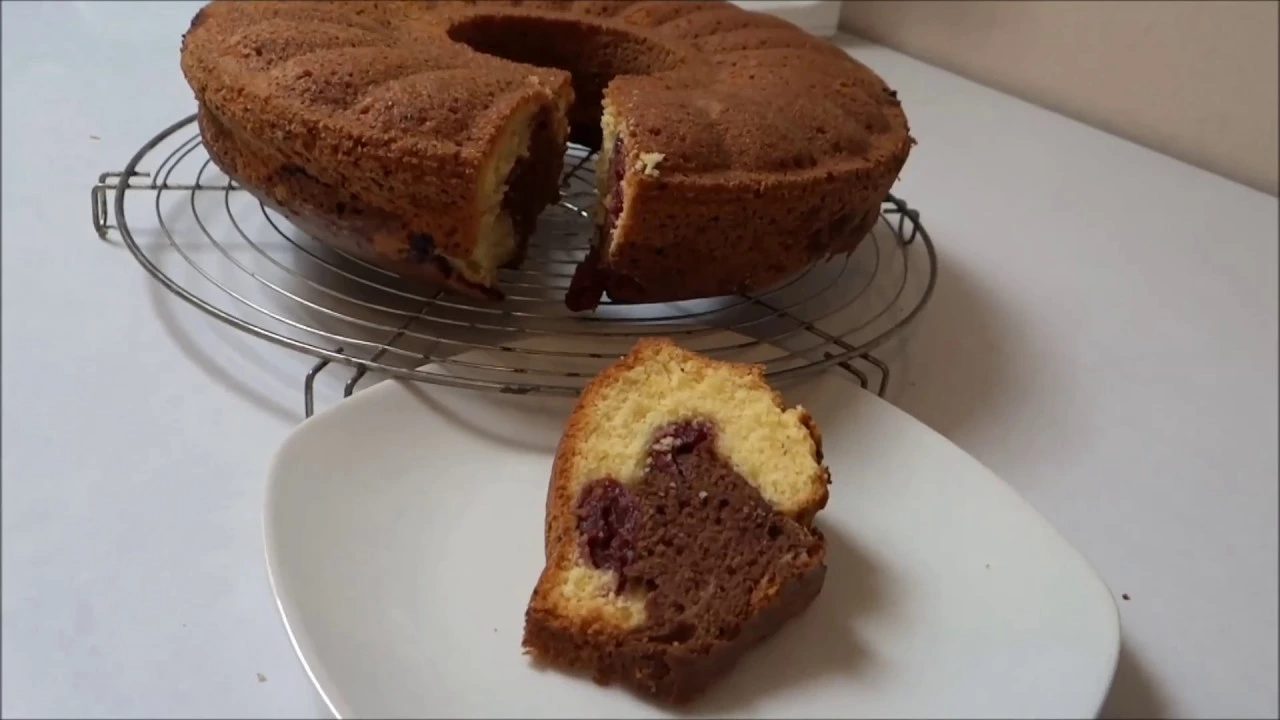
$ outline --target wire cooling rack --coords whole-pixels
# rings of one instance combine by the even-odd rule
[[[594,313],[570,313],[562,302],[575,266],[587,252],[595,192],[593,152],[572,145],[565,159],[561,203],[544,212],[522,268],[501,272],[507,299],[499,304],[473,301],[429,290],[310,239],[229,180],[208,158],[191,116],[171,125],[145,144],[120,172],[103,173],[91,193],[94,228],[103,240],[119,238],[148,273],[169,291],[213,317],[251,335],[315,357],[317,362],[303,380],[305,410],[312,415],[314,382],[319,373],[336,364],[350,368],[345,395],[370,371],[423,382],[507,393],[573,395],[592,376],[643,336],[666,335],[684,346],[715,357],[762,363],[771,381],[780,382],[834,367],[850,373],[865,387],[883,395],[890,369],[873,354],[918,315],[932,296],[937,268],[934,247],[915,210],[894,195],[887,198],[873,233],[849,256],[832,258],[765,292],[687,302],[640,305],[603,304]]]

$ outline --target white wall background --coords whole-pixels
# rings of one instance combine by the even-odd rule
[[[964,2],[844,0],[841,16],[841,28],[1227,177],[1272,194],[1278,191],[1278,30],[1280,3],[1269,1],[1098,1]]]

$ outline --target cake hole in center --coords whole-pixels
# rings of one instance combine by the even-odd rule
[[[569,113],[571,140],[599,150],[601,139],[600,119],[603,90],[615,76],[629,74],[651,74],[674,68],[680,61],[680,52],[658,41],[584,18],[568,19],[506,14],[484,14],[468,17],[449,28],[447,36],[480,52],[525,64],[562,69],[571,74],[576,99]]]

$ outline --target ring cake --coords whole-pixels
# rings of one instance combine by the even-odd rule
[[[717,361],[680,349],[668,340],[642,340],[629,355],[588,384],[569,420],[554,461],[546,508],[546,562],[527,609],[523,643],[528,653],[551,664],[589,671],[602,683],[618,682],[656,698],[677,703],[692,699],[723,675],[744,652],[805,609],[821,590],[825,576],[825,540],[811,521],[828,500],[829,473],[821,462],[821,439],[815,424],[803,408],[787,409],[764,381],[761,367]]]
[[[181,65],[198,101],[198,121],[209,155],[229,176],[315,237],[345,252],[411,278],[442,284],[472,297],[501,299],[497,270],[518,265],[539,213],[557,200],[563,154],[570,139],[599,148],[597,230],[592,250],[578,268],[565,302],[573,309],[591,309],[605,293],[616,302],[674,301],[765,289],[831,254],[849,252],[867,234],[913,143],[897,97],[876,74],[838,49],[783,21],[719,1],[238,2],[215,0],[198,12],[183,40]]]

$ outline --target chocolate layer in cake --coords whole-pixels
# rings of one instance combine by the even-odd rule
[[[820,591],[826,571],[820,564],[799,577],[777,577],[783,591],[760,614],[752,615],[763,599],[755,596],[768,576],[795,567],[811,567],[803,558],[822,553],[822,536],[779,513],[714,449],[714,428],[704,422],[688,422],[669,427],[656,438],[643,479],[628,486],[606,477],[586,485],[579,498],[577,514],[583,554],[597,567],[614,570],[618,576],[618,592],[642,591],[645,595],[646,621],[621,642],[600,673],[602,681],[619,680],[671,701],[687,701],[726,669],[748,648],[805,608]],[[572,643],[572,638],[544,638],[556,643]]]

